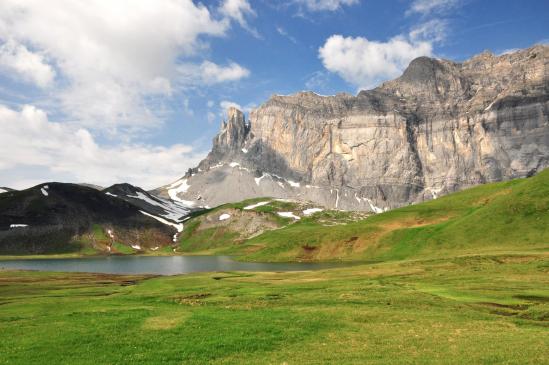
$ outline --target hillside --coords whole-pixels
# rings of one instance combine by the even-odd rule
[[[46,183],[24,190],[7,192],[0,195],[0,254],[36,254],[69,253],[94,254],[103,253],[131,253],[148,250],[156,250],[163,246],[170,246],[177,231],[176,224],[154,215],[156,211],[149,213],[146,205],[138,206],[118,197],[82,185],[58,183]]]
[[[320,260],[395,260],[411,258],[439,257],[500,252],[523,252],[549,249],[549,169],[533,177],[483,185],[426,202],[359,219],[348,218],[351,213],[332,211],[324,211],[305,216],[301,214],[303,207],[292,203],[280,207],[280,202],[264,199],[258,200],[271,202],[244,213],[243,206],[253,201],[219,207],[209,213],[209,224],[207,229],[200,229],[205,219],[201,217],[196,217],[188,221],[180,239],[180,251],[187,252],[211,251],[239,255],[244,260],[267,261]],[[221,215],[230,213],[263,215],[270,214],[276,228],[243,238],[234,233],[240,225],[236,223],[231,227],[230,218],[224,222],[216,221]],[[301,216],[299,220],[288,219],[281,224],[274,221],[275,212],[288,211]]]

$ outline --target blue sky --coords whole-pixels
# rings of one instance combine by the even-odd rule
[[[200,2],[188,0],[81,0],[53,0],[49,2],[34,0],[4,0],[0,5],[0,143],[0,185],[22,188],[44,181],[88,182],[103,185],[124,181],[150,188],[170,182],[199,161],[209,149],[226,107],[234,102],[246,111],[261,104],[273,94],[289,94],[302,90],[312,90],[320,94],[353,93],[399,75],[411,59],[423,55],[461,61],[487,49],[497,54],[549,41],[549,2],[542,0],[511,1],[465,0],[214,0]]]

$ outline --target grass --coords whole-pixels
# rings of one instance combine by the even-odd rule
[[[369,217],[359,221],[340,224],[324,224],[319,213],[310,219],[305,219],[275,231],[268,231],[237,246],[228,247],[228,251],[248,261],[341,260],[399,260],[413,258],[428,258],[445,257],[458,254],[470,254],[533,250],[548,250],[549,243],[549,169],[533,177],[483,185],[427,202],[398,209]]]
[[[199,230],[199,215],[188,222],[182,234],[184,249],[191,251],[232,252],[248,260],[290,261],[295,260],[371,260],[375,262],[322,271],[250,273],[233,272],[196,274],[167,277],[13,271],[0,271],[0,364],[108,364],[119,363],[152,364],[458,364],[546,364],[549,351],[549,170],[535,177],[481,186],[425,203],[406,207],[357,221],[349,213],[326,211],[236,244],[237,238],[226,228],[216,227]],[[220,214],[223,209],[241,209],[252,202],[242,202],[240,206],[220,207],[202,214]],[[277,207],[263,206],[263,214],[272,214]],[[92,236],[97,240],[106,239],[101,231]]]
[[[10,271],[0,272],[0,364],[56,363],[61,364],[110,364],[115,363],[162,364],[327,364],[407,364],[412,363],[479,364],[543,364],[549,349],[549,269],[546,253],[523,255],[491,255],[417,261],[405,261],[354,266],[343,269],[295,273],[222,273],[164,277],[143,277]]]

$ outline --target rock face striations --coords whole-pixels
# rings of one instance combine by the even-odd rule
[[[356,96],[345,94],[322,96],[307,91],[288,96],[276,95],[251,113],[247,124],[241,112],[232,108],[213,142],[213,149],[197,168],[191,169],[180,183],[186,186],[176,192],[181,199],[198,201],[211,206],[258,196],[269,196],[313,201],[330,208],[364,210],[376,212],[432,198],[477,184],[532,175],[549,165],[549,46],[537,46],[514,53],[498,56],[485,52],[461,63],[423,57],[413,60],[402,76],[375,89],[361,92]],[[159,191],[167,196],[168,188]]]

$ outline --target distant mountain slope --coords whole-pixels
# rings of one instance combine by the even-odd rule
[[[139,250],[170,245],[177,230],[171,222],[163,222],[138,206],[119,198],[111,196],[92,188],[76,184],[46,183],[28,189],[0,194],[0,254],[66,252],[82,249],[86,245],[96,251],[115,252],[114,243]]]
[[[533,177],[483,185],[426,202],[397,209],[354,222],[337,219],[330,221],[324,219],[324,211],[307,217],[302,215],[299,220],[275,230],[269,230],[249,239],[237,239],[221,235],[224,239],[216,243],[215,252],[242,256],[244,260],[262,261],[327,260],[390,260],[510,252],[549,251],[549,168]],[[217,232],[227,232],[228,223],[219,219],[209,219],[207,227],[208,231],[202,234],[189,222],[181,236],[181,249],[190,251],[211,250],[213,245],[207,238]]]
[[[101,191],[105,194],[122,199],[136,206],[149,213],[166,219],[172,222],[179,222],[185,218],[190,212],[197,210],[192,205],[155,196],[140,188],[129,184],[116,184]]]
[[[3,193],[13,191],[15,190],[7,187],[0,187],[0,194]]]
[[[250,113],[249,120],[245,120],[244,114],[233,108],[229,110],[228,119],[223,122],[208,157],[176,183],[157,190],[160,194],[211,206],[263,196],[311,201],[329,208],[378,212],[430,199],[479,184],[529,176],[549,166],[549,45],[538,46],[499,56],[486,52],[460,63],[435,58],[421,57],[412,61],[402,76],[371,90],[359,92],[356,96],[348,94],[324,96],[304,91],[293,95],[275,95]]]
[[[328,225],[345,224],[356,221],[369,215],[364,212],[347,212],[328,210],[323,209],[311,203],[280,199],[264,198],[257,198],[235,203],[231,203],[193,214],[185,223],[185,227],[179,238],[179,245],[176,252],[202,252],[207,251],[214,252],[218,249],[223,250],[234,245],[238,245],[267,231],[278,230],[296,223],[303,219]]]

